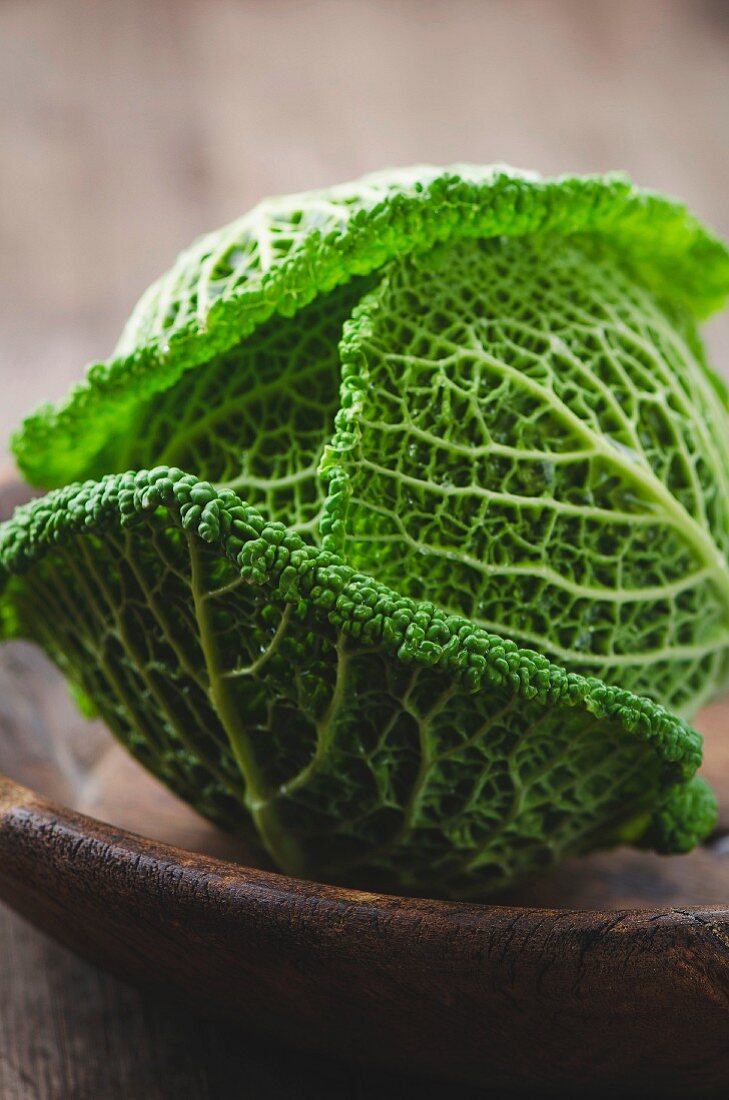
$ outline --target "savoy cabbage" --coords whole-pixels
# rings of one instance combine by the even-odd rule
[[[725,388],[706,362],[696,322],[721,304],[729,288],[728,252],[681,205],[614,176],[543,179],[509,169],[464,167],[384,173],[326,191],[266,201],[241,220],[201,239],[140,299],[110,363],[95,364],[63,404],[34,412],[15,437],[15,455],[30,481],[54,489],[0,529],[0,621],[4,634],[37,640],[137,758],[208,817],[258,843],[288,872],[339,881],[462,896],[483,894],[566,855],[622,842],[684,852],[713,826],[714,796],[696,776],[701,739],[683,720],[729,681],[729,405]]]

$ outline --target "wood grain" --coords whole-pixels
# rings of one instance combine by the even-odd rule
[[[402,1069],[414,1066],[447,1079],[489,1084],[501,1092],[539,1086],[546,1094],[568,1090],[717,1088],[729,1079],[729,907],[606,912],[467,905],[380,896],[302,882],[189,853],[117,830],[48,802],[7,780],[0,784],[0,894],[19,911],[67,945],[128,981],[165,988],[248,1033],[260,1032],[306,1050]]]

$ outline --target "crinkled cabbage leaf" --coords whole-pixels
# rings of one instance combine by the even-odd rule
[[[257,836],[280,867],[291,873],[347,883],[462,896],[484,894],[573,853],[627,841],[668,852],[687,850],[713,826],[715,798],[695,773],[702,754],[699,734],[655,703],[564,669],[433,605],[402,596],[244,504],[232,490],[220,491],[179,470],[161,467],[149,473],[117,475],[52,493],[19,511],[0,536],[5,634],[38,640],[136,758],[204,814],[235,834]]]

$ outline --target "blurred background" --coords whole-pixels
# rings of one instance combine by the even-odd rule
[[[21,415],[39,401],[61,396],[90,360],[107,356],[137,295],[193,237],[244,212],[262,196],[331,184],[383,166],[406,163],[502,160],[548,173],[626,168],[638,183],[678,195],[722,233],[729,232],[727,149],[729,130],[729,2],[720,0],[286,0],[0,0],[0,379],[0,455]],[[708,333],[716,362],[729,359],[729,323],[718,321]]]

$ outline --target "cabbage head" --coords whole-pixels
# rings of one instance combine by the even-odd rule
[[[4,635],[39,642],[135,757],[202,813],[261,847],[285,872],[359,885],[454,896],[481,896],[571,854],[622,843],[685,852],[713,827],[714,796],[696,775],[701,739],[684,720],[729,684],[729,398],[707,363],[697,326],[729,292],[728,252],[683,206],[615,175],[544,180],[509,168],[465,166],[389,171],[332,189],[265,201],[238,221],[197,241],[141,298],[110,361],[93,365],[64,402],[32,413],[13,440],[28,481],[52,490],[0,528],[0,621]]]

